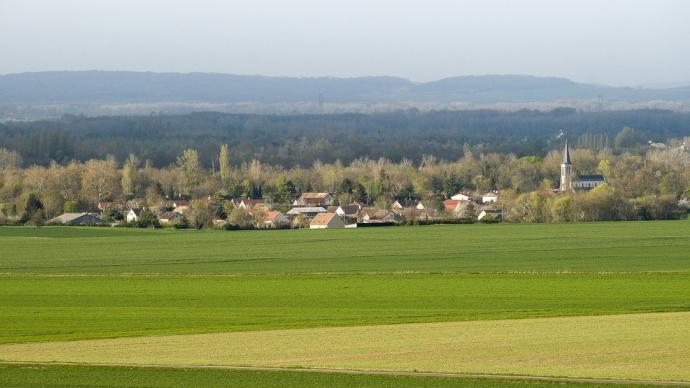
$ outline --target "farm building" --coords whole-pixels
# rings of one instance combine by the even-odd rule
[[[311,218],[315,217],[318,213],[327,213],[326,209],[322,207],[296,207],[285,213],[290,217],[295,217],[301,215],[305,217]]]
[[[104,225],[108,223],[100,218],[99,218],[97,214],[89,213],[65,213],[46,222],[49,224],[76,225]]]
[[[322,213],[315,216],[310,223],[310,229],[338,228],[344,228],[345,224],[342,218],[335,213]]]
[[[396,211],[387,210],[367,209],[362,217],[362,223],[397,223],[405,221],[405,215]]]

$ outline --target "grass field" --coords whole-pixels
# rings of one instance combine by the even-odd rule
[[[68,228],[62,227],[24,228],[0,227],[0,241],[3,247],[0,273],[289,273],[312,272],[389,272],[398,271],[443,272],[576,271],[637,272],[660,271],[689,272],[690,222],[635,222],[535,225],[441,225],[421,227],[374,228],[355,230],[301,230],[214,232],[96,228]]]
[[[0,360],[21,361],[159,365],[213,365],[378,370],[559,376],[648,380],[690,380],[690,312],[587,317],[571,317],[369,326],[203,334],[62,342],[14,344],[0,346]]]
[[[0,282],[0,303],[3,313],[0,323],[0,342],[93,338],[162,334],[260,330],[266,329],[448,321],[672,311],[690,311],[690,274],[392,274],[221,276],[6,276]]]
[[[456,371],[572,376],[677,379],[690,381],[687,370],[676,365],[690,365],[690,349],[682,327],[690,326],[685,312],[690,311],[690,221],[536,225],[456,225],[352,230],[215,232],[57,227],[34,228],[0,227],[0,360],[11,360],[8,349],[31,349],[42,357],[20,359],[65,361],[75,356],[61,351],[86,342],[95,353],[86,353],[81,362],[97,362],[104,354],[106,341],[117,341],[115,348],[127,349],[132,360],[175,347],[181,365],[197,355],[188,339],[198,335],[209,340],[198,352],[223,356],[213,363],[258,365],[260,360],[284,360],[275,344],[281,338],[293,338],[296,333],[324,331],[317,341],[305,337],[291,346],[306,356],[294,364],[274,363],[269,365],[339,368]],[[443,386],[445,380],[408,376],[294,375],[288,372],[192,371],[187,375],[210,386],[231,375],[242,385],[274,385]],[[36,385],[46,385],[46,378],[61,375],[65,385],[92,385],[97,374],[104,373],[105,382],[132,375],[132,386],[156,386],[146,381],[170,381],[187,369],[44,366],[36,368],[9,366],[2,370],[7,379],[31,375]],[[462,358],[471,353],[457,341],[470,332],[490,350],[503,343],[512,343],[508,358]],[[238,348],[277,352],[252,359],[228,351],[218,338],[233,338]],[[489,380],[452,379],[455,386],[493,386]],[[579,319],[600,319],[594,327],[577,330]],[[530,364],[548,349],[553,363]],[[528,338],[551,340],[546,348],[535,348]],[[360,358],[338,352],[361,348]],[[309,354],[329,362],[308,362]],[[514,335],[500,337],[500,326]],[[127,347],[128,343],[147,344],[145,348]],[[600,369],[585,366],[596,359]],[[372,339],[357,332],[377,333]],[[517,369],[497,371],[507,364]],[[659,373],[643,375],[650,369]]]
[[[0,365],[0,386],[13,387],[45,387],[47,382],[54,387],[143,387],[152,388],[189,387],[276,387],[291,388],[320,387],[368,388],[381,387],[441,388],[448,387],[462,388],[469,387],[506,388],[611,388],[610,384],[548,382],[458,378],[454,377],[434,377],[363,375],[328,373],[253,371],[246,371],[211,369],[169,368],[135,368],[129,367],[42,365]],[[634,387],[632,385],[615,385],[616,388]]]

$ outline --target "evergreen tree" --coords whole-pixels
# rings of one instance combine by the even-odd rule
[[[20,222],[25,223],[31,222],[32,224],[36,224],[40,219],[41,225],[44,218],[44,206],[39,197],[32,193],[28,197],[26,201],[24,211],[20,220]]]

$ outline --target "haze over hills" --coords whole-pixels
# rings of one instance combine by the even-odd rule
[[[343,78],[329,77],[305,78],[256,76],[210,73],[168,73],[101,71],[78,71],[74,72],[46,72],[0,75],[0,103],[10,103],[161,102],[165,101],[226,103],[247,102],[278,103],[283,102],[326,101],[332,102],[457,101],[486,103],[597,99],[601,97],[621,101],[678,100],[690,100],[690,87],[659,89],[612,87],[577,83],[564,78],[542,77],[523,75],[490,75],[453,77],[425,83],[415,83],[406,79],[386,76],[376,77]]]
[[[676,111],[690,111],[690,87],[654,88],[615,87],[577,83],[564,78],[517,75],[485,75],[452,77],[430,82],[418,83],[400,77],[380,76],[349,78],[325,77],[300,78],[210,73],[168,73],[113,71],[53,71],[0,75],[0,121],[56,118],[66,114],[94,116],[110,115],[147,115],[153,113],[182,114],[201,111],[260,114],[297,114],[366,113],[416,109],[424,111],[491,109],[513,111],[523,109],[550,110],[560,107],[568,107],[586,111],[648,109],[668,109]]]

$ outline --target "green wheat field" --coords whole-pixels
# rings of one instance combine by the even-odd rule
[[[623,383],[690,381],[690,221],[527,225],[460,225],[372,228],[358,230],[198,231],[60,227],[0,227],[0,386],[325,386],[595,386],[605,379]],[[557,382],[508,379],[504,376],[570,377],[586,382]],[[283,368],[274,370],[226,369],[222,367]],[[408,375],[423,371],[440,375]],[[308,372],[304,369],[326,370],[330,373]],[[335,373],[339,370],[372,374]]]

